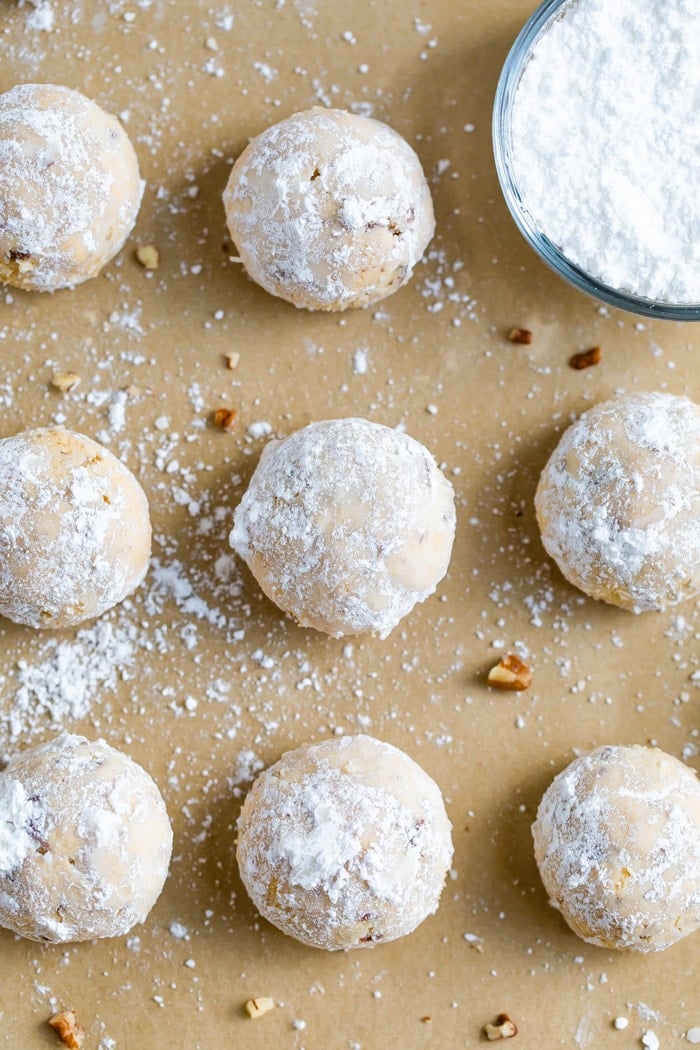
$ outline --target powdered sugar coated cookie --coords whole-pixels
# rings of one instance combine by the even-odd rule
[[[700,927],[700,783],[693,770],[660,750],[637,746],[604,746],[574,761],[555,779],[543,796],[533,828],[536,859],[545,888],[573,931],[591,943],[607,948],[632,949],[644,952],[663,950]]]
[[[303,746],[289,752],[258,777],[245,801],[238,824],[238,863],[246,889],[262,915],[284,932],[309,945],[330,950],[364,947],[406,935],[436,909],[452,855],[451,828],[437,784],[409,757],[391,745],[361,734]]]
[[[406,283],[434,233],[434,216],[430,192],[416,153],[395,130],[378,121],[342,110],[316,107],[285,119],[254,138],[235,163],[223,196],[229,229],[248,274],[266,290],[300,307],[322,310],[339,310],[378,302]]]
[[[18,754],[0,774],[0,925],[33,940],[56,942],[78,941],[124,935],[136,924],[143,922],[159,895],[167,874],[172,845],[172,832],[163,800],[152,778],[130,758],[100,741],[90,742],[83,737],[64,733],[51,741]]]
[[[150,556],[151,530],[147,499],[135,476],[110,452],[86,436],[58,426],[34,429],[0,440],[0,613],[13,621],[40,628],[68,627],[97,616],[121,601],[139,585],[146,573]]]
[[[664,393],[639,393],[622,396],[591,408],[565,432],[542,473],[536,496],[536,509],[544,546],[568,580],[591,596],[634,611],[659,609],[695,595],[700,589],[700,408],[687,398]]]
[[[429,597],[448,569],[455,527],[453,490],[425,447],[405,434],[357,417],[312,423],[279,442],[268,443],[235,516],[230,543],[246,561],[264,592],[303,626],[309,626],[337,637],[371,631],[386,636],[416,603]]]
[[[49,291],[75,285],[95,276],[121,248],[135,223],[144,189],[134,148],[119,121],[80,93],[64,86],[48,84],[19,84],[0,96],[0,281],[29,290]]]

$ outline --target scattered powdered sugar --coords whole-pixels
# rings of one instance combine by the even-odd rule
[[[512,113],[512,160],[517,187],[535,223],[575,264],[612,287],[670,303],[700,304],[700,126],[697,115],[700,69],[697,42],[700,38],[700,6],[696,0],[570,0],[536,39],[517,88]]]
[[[641,1020],[646,1023],[653,1022],[661,1024],[665,1023],[663,1015],[644,1001],[639,1001],[632,1004],[638,1015]]]
[[[366,348],[358,348],[353,352],[352,359],[352,372],[356,375],[365,375],[368,370],[368,352]]]
[[[6,727],[10,742],[29,737],[49,726],[54,728],[86,716],[96,698],[107,691],[112,692],[127,673],[134,657],[135,644],[126,628],[113,626],[107,619],[101,619],[91,626],[80,630],[73,641],[50,640],[41,648],[48,654],[35,663],[19,662],[15,678],[18,688],[14,688],[11,680],[5,683],[4,692],[13,696],[6,717]]]
[[[171,559],[166,562],[154,557],[151,569],[151,584],[145,601],[146,609],[151,613],[162,611],[166,599],[173,599],[180,610],[188,616],[198,620],[203,620],[214,626],[221,628],[236,626],[237,621],[231,618],[217,606],[211,606],[196,588],[188,571],[178,559]],[[233,567],[224,555],[224,560],[217,563],[223,576],[224,583],[228,584]],[[236,588],[232,580],[231,595],[235,594]]]
[[[49,0],[30,0],[33,9],[28,11],[26,17],[26,27],[31,30],[49,32],[53,30],[55,22],[55,13],[52,4]],[[23,6],[23,0],[20,0],[20,6]]]
[[[268,63],[257,61],[253,63],[253,68],[263,79],[266,83],[270,83],[277,75],[278,71],[269,65]]]
[[[177,940],[189,940],[189,935],[188,929],[184,924],[174,919],[169,925],[168,929],[171,936]]]
[[[261,420],[250,423],[247,428],[247,432],[248,436],[255,440],[261,439],[269,436],[272,432],[272,425],[267,421]]]
[[[247,748],[240,751],[236,759],[234,766],[233,773],[230,779],[231,786],[235,788],[242,784],[250,783],[259,772],[264,768],[264,764],[261,759],[257,756],[253,750]]]

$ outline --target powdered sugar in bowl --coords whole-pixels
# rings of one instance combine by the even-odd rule
[[[642,315],[679,320],[700,320],[700,50],[700,3],[696,0],[545,0],[525,24],[506,59],[496,94],[493,119],[494,154],[500,183],[511,214],[527,241],[554,270],[582,290],[607,303]]]

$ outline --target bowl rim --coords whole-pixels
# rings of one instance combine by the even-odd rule
[[[492,145],[497,175],[506,204],[517,227],[530,246],[550,268],[578,289],[605,304],[646,317],[680,321],[700,321],[700,303],[676,303],[644,297],[606,284],[571,261],[553,241],[539,228],[526,208],[512,169],[512,130],[511,119],[514,100],[525,65],[536,41],[563,12],[563,8],[586,0],[543,0],[520,29],[507,55],[500,73],[495,95],[492,116]]]

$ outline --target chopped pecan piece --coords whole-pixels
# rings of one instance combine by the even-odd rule
[[[73,1010],[65,1010],[52,1016],[47,1023],[57,1034],[62,1043],[70,1050],[80,1050],[83,1044],[85,1034],[85,1030],[78,1020]]]
[[[77,387],[80,382],[80,377],[77,373],[70,371],[65,372],[58,372],[53,374],[50,383],[53,388],[62,393],[66,393],[71,391]]]
[[[259,997],[248,1000],[245,1005],[246,1012],[250,1018],[257,1019],[273,1009],[275,1005],[274,999],[270,997]]]
[[[515,1037],[518,1032],[517,1026],[504,1012],[496,1018],[494,1023],[487,1023],[484,1027],[484,1033],[489,1041],[493,1041],[501,1039],[509,1039]]]
[[[602,356],[602,352],[600,346],[594,346],[584,351],[577,353],[570,357],[569,362],[570,366],[576,370],[582,370],[596,365],[600,363]]]
[[[516,654],[507,654],[488,672],[487,683],[492,686],[504,690],[520,691],[528,688],[532,680],[532,670]]]
[[[213,412],[212,417],[212,422],[214,426],[222,430],[230,432],[235,429],[237,414],[235,410],[222,407]]]
[[[135,254],[137,260],[142,267],[147,270],[154,270],[158,268],[160,261],[160,253],[158,248],[152,244],[145,244],[136,248]]]

